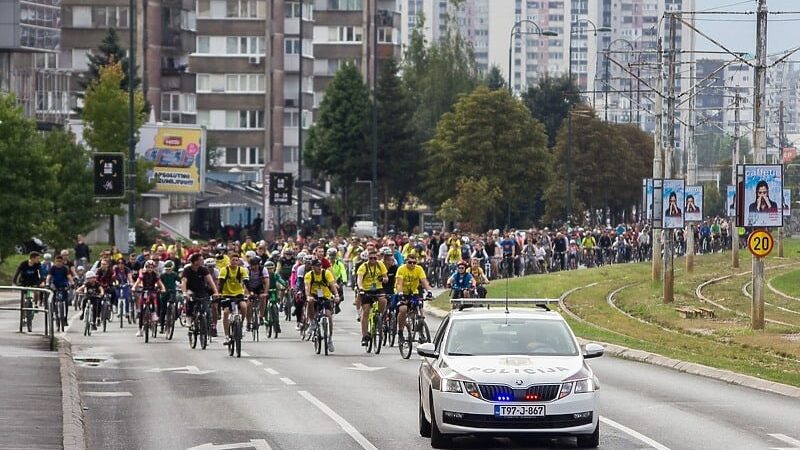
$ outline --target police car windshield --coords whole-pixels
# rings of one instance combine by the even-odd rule
[[[446,355],[453,356],[523,355],[534,356],[577,356],[579,352],[565,323],[561,321],[534,319],[498,319],[473,319],[455,320],[451,326],[446,345]]]

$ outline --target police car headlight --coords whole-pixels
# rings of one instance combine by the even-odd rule
[[[593,392],[595,389],[595,384],[592,378],[586,378],[588,379],[579,380],[575,382],[574,391],[576,394],[580,393],[584,393]]]
[[[459,393],[463,392],[460,380],[446,378],[442,378],[441,389],[442,392]]]

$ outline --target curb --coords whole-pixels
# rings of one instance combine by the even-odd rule
[[[63,439],[63,447],[67,450],[87,450],[86,433],[86,428],[78,385],[76,366],[75,366],[71,349],[71,344],[68,340],[58,337],[57,345],[59,354],[62,395]]]
[[[659,366],[686,373],[700,376],[761,391],[800,399],[800,388],[722,369],[718,369],[700,364],[683,361],[653,353],[629,348],[613,344],[577,338],[582,345],[589,342],[596,342],[604,346],[606,354],[618,358]],[[449,312],[438,308],[426,306],[426,311],[435,316],[441,318],[445,317]],[[588,286],[572,289],[577,290]],[[567,296],[562,294],[562,298]]]

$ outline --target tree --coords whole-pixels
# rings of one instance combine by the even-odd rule
[[[458,182],[468,177],[479,177],[485,180],[488,193],[496,189],[499,194],[488,213],[506,212],[513,209],[528,196],[539,196],[545,186],[549,165],[549,155],[546,148],[546,137],[543,126],[533,118],[521,102],[513,98],[504,90],[491,91],[483,85],[469,95],[465,95],[455,104],[453,112],[444,114],[437,127],[435,137],[426,144],[428,172],[426,195],[433,204],[439,205],[458,194]],[[470,216],[473,211],[461,211]]]
[[[343,201],[343,209],[342,222],[349,223],[354,211],[355,203],[353,197],[356,178],[371,179],[369,139],[371,105],[369,92],[357,67],[350,63],[345,63],[337,72],[327,89],[319,110],[319,119],[310,131],[303,154],[306,164],[320,176],[331,178],[335,187],[339,190]]]
[[[727,217],[727,209],[726,200],[724,192],[720,192],[715,182],[703,182],[704,189],[703,192],[703,206],[704,210],[703,213],[707,218],[708,216],[712,217],[716,216],[723,217]]]
[[[459,218],[462,223],[461,227],[465,229],[480,232],[488,228],[491,214],[503,194],[497,186],[491,187],[489,182],[485,177],[477,178],[468,177],[459,179],[456,186],[456,195],[453,199],[455,207],[459,210],[468,214]]]
[[[91,230],[97,220],[96,210],[97,205],[93,197],[93,175],[91,167],[91,152],[75,142],[73,134],[63,131],[52,131],[40,137],[40,145],[46,149],[48,166],[52,172],[52,185],[44,187],[43,191],[48,193],[53,202],[50,211],[42,211],[43,225],[42,236],[52,246],[64,248],[70,245],[77,234],[83,234]]]
[[[47,193],[46,186],[50,185],[52,174],[47,161],[46,149],[36,143],[36,125],[34,121],[25,117],[13,94],[7,95],[0,92],[0,184],[4,187],[0,192],[0,255],[6,255],[18,244],[41,232],[41,220],[47,215],[42,212],[52,210],[52,199]]]
[[[506,87],[506,82],[502,75],[498,66],[494,65],[493,64],[486,78],[485,85],[491,90],[495,90],[502,89]]]
[[[384,66],[380,75],[376,91],[378,126],[378,167],[379,191],[384,193],[386,200],[393,199],[398,212],[402,210],[405,202],[409,195],[421,181],[423,168],[422,151],[415,139],[412,127],[413,108],[409,100],[409,95],[399,76],[399,65],[393,60],[389,60]]]
[[[98,47],[97,52],[89,53],[87,57],[88,61],[88,70],[85,78],[79,79],[78,85],[84,90],[87,90],[95,81],[99,80],[101,68],[116,63],[120,64],[123,75],[120,81],[120,89],[128,91],[128,76],[129,60],[127,56],[127,50],[121,46],[119,36],[115,28],[109,28],[106,35],[103,39]],[[139,89],[142,80],[137,76],[134,80],[134,89]],[[76,107],[74,111],[82,116],[83,108]],[[83,99],[85,94],[79,92],[78,97]]]
[[[563,120],[567,118],[570,108],[581,103],[575,94],[579,89],[574,82],[570,83],[569,77],[564,75],[556,77],[546,76],[540,79],[537,86],[531,86],[522,95],[522,99],[534,117],[545,126],[548,138],[548,147],[552,148],[555,144],[557,135]]]

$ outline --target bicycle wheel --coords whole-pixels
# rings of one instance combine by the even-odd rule
[[[368,315],[369,320],[368,325],[368,338],[369,336],[366,352],[371,353],[373,348],[375,345],[376,338],[375,334],[376,332],[375,327],[374,312],[371,312],[369,316]]]
[[[25,315],[26,321],[26,325],[28,333],[32,332],[32,323],[34,315],[34,311],[27,311]],[[25,307],[28,308],[32,308],[33,306],[32,301],[33,300],[29,299],[25,302]]]
[[[431,341],[429,328],[424,318],[417,318],[417,333],[418,337],[417,341],[421,344],[423,343],[427,343]]]
[[[207,348],[208,340],[208,320],[207,315],[204,313],[199,316],[200,317],[199,328],[197,328],[195,332],[198,333],[199,331],[199,338],[201,346],[203,350]],[[194,325],[197,327],[197,323]]]
[[[315,352],[317,355],[321,354],[322,346],[322,341],[321,337],[319,333],[319,323],[316,325],[318,325],[314,333],[313,334],[313,338],[312,338],[315,350]]]
[[[380,354],[381,349],[383,345],[384,341],[383,322],[381,318],[381,314],[379,312],[375,314],[374,324],[376,344],[375,349],[375,353],[376,355]]]
[[[322,345],[324,349],[324,354],[326,357],[329,353],[328,340],[328,317],[322,317],[319,324],[320,330],[320,340],[322,341]]]
[[[167,340],[172,340],[174,333],[176,308],[174,304],[168,306],[165,319],[165,324],[164,333]]]
[[[145,343],[148,343],[150,338],[150,314],[148,310],[144,307],[141,313],[142,315],[142,331],[144,335]]]
[[[259,336],[258,334],[260,326],[258,315],[259,305],[254,302],[251,306],[252,308],[250,314],[251,318],[250,318],[252,338],[254,342],[259,340]]]
[[[268,312],[269,318],[270,327],[272,335],[276,340],[280,332],[280,318],[277,304],[271,304]]]
[[[103,332],[105,333],[107,329],[108,315],[110,314],[109,307],[108,303],[104,301],[103,304],[101,311],[101,317]]]
[[[192,328],[188,331],[189,344],[191,349],[195,349],[197,344],[198,338],[198,330],[199,320],[196,314],[193,319],[193,324]]]
[[[406,332],[403,334],[405,335],[403,339],[398,342],[398,348],[403,359],[409,359],[411,355],[412,347],[412,337],[411,329],[407,322],[404,326]]]
[[[396,312],[391,314],[390,313],[389,327],[388,336],[389,346],[394,347],[396,340],[397,334],[396,330],[397,326],[397,317]]]

